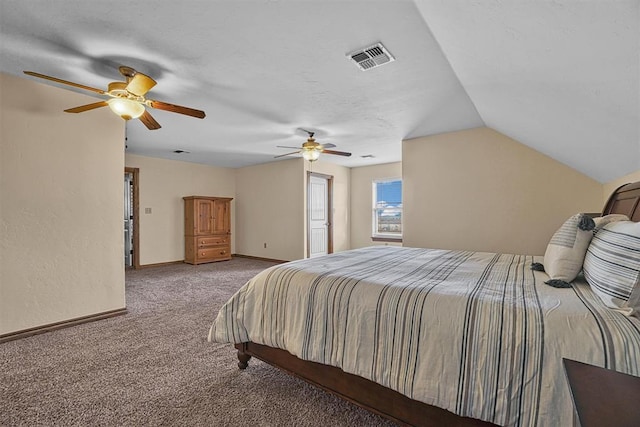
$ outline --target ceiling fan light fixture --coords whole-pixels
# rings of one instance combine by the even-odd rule
[[[116,114],[125,120],[138,119],[150,130],[161,129],[160,125],[147,110],[146,107],[168,111],[202,119],[206,116],[204,111],[169,103],[145,98],[147,92],[156,85],[156,81],[146,75],[126,66],[120,66],[119,71],[126,78],[126,82],[118,81],[109,83],[107,91],[31,71],[24,70],[24,74],[92,92],[102,97],[111,97],[112,99],[106,100],[63,110],[68,113],[80,113],[102,107],[107,106]]]
[[[321,152],[315,149],[306,149],[302,151],[302,155],[304,159],[310,162],[316,161],[319,157]]]
[[[125,120],[135,119],[140,117],[145,111],[144,105],[138,102],[125,98],[113,98],[107,101],[110,108],[113,112],[121,117]]]

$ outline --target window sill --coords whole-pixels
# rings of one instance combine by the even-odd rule
[[[376,236],[372,236],[371,239],[375,242],[387,242],[402,243],[402,237],[386,237]]]

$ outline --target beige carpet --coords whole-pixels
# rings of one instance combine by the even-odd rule
[[[221,305],[243,284],[259,271],[273,264],[267,262],[236,258],[231,261],[197,266],[181,265],[157,267],[127,272],[127,306],[129,314],[6,343],[0,345],[0,426],[237,426],[244,425],[267,426],[392,426],[390,422],[330,395],[253,358],[247,371],[239,371],[234,350],[231,345],[210,344],[206,340],[208,329]]]

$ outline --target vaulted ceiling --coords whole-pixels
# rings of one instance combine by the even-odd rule
[[[487,125],[603,183],[640,169],[640,0],[544,1],[455,0],[315,1],[274,0],[234,1],[146,1],[76,0],[46,1],[2,0],[0,7],[0,71],[29,78],[21,71],[30,70],[103,89],[108,82],[122,80],[117,67],[125,64],[153,77],[159,84],[148,93],[151,98],[204,110],[208,116],[203,120],[159,110],[150,111],[163,128],[149,132],[137,119],[127,122],[129,153],[232,167],[275,161],[274,156],[288,152],[277,145],[298,146],[307,138],[302,129],[315,131],[318,142],[335,144],[338,150],[353,152],[351,157],[325,156],[330,162],[353,167],[401,160],[401,140]],[[347,54],[381,41],[396,61],[362,72]]]

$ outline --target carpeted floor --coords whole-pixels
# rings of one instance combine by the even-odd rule
[[[232,261],[194,266],[184,264],[143,269],[126,273],[127,315],[85,324],[0,345],[0,426],[158,426],[390,426],[394,424],[324,392],[253,358],[247,371],[237,369],[235,351],[231,345],[211,344],[206,341],[208,329],[221,305],[253,275],[273,264],[235,257]]]

